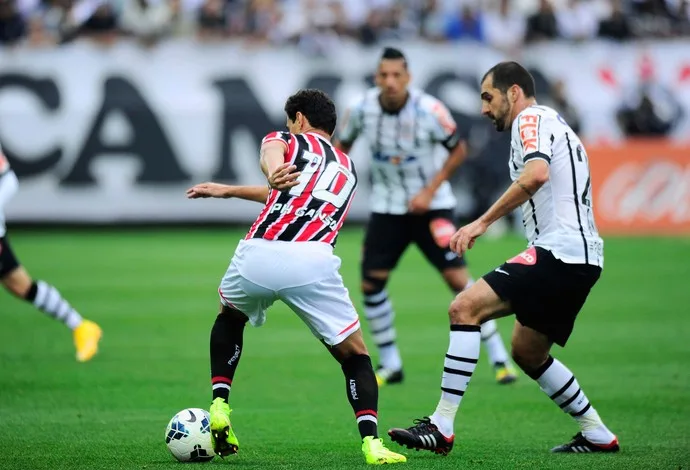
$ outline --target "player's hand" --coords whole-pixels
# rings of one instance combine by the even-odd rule
[[[450,249],[460,256],[463,256],[465,252],[473,247],[476,239],[485,233],[488,227],[488,225],[480,220],[475,220],[475,221],[459,229],[451,238],[450,245]]]
[[[289,163],[282,163],[268,178],[269,187],[282,192],[300,184],[297,180],[301,173],[296,171],[296,166]]]
[[[215,198],[220,198],[227,197],[226,193],[227,193],[228,186],[216,183],[208,182],[199,184],[187,189],[186,194],[187,198],[191,199],[212,197]]]
[[[428,212],[430,206],[433,199],[434,193],[426,189],[423,189],[411,199],[408,205],[408,209],[410,213],[417,214],[423,214]]]

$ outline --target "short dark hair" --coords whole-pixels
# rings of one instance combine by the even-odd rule
[[[331,98],[323,91],[316,89],[302,89],[297,92],[288,98],[285,104],[284,110],[288,118],[293,121],[296,119],[297,112],[301,112],[313,127],[332,135],[336,127],[337,117],[335,105]]]
[[[517,84],[523,91],[526,97],[530,98],[536,96],[534,78],[523,66],[516,62],[512,61],[498,63],[486,72],[482,78],[481,83],[483,83],[491,74],[493,79],[493,87],[498,89],[505,94],[510,87]]]
[[[405,56],[402,51],[398,49],[390,47],[385,47],[380,60],[402,60],[404,64],[405,68],[407,68],[407,61]]]

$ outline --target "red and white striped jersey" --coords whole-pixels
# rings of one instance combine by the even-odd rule
[[[354,165],[350,158],[317,133],[293,134],[286,132],[274,132],[265,136],[262,142],[279,141],[285,144],[285,162],[293,163],[301,174],[298,179],[299,184],[284,192],[271,189],[265,206],[244,239],[259,238],[269,240],[292,241],[296,242],[319,241],[334,245],[339,231],[348,213],[357,185],[357,177]]]

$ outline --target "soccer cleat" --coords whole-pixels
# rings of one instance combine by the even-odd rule
[[[228,403],[219,397],[213,401],[209,410],[210,420],[211,438],[214,452],[222,457],[232,454],[238,453],[239,444],[238,440],[232,428],[230,421],[230,416],[231,410]]]
[[[375,372],[377,383],[379,387],[387,385],[402,383],[404,377],[402,369],[395,371],[384,367],[379,365]]]
[[[394,428],[389,430],[388,433],[392,440],[397,443],[411,449],[422,450],[428,450],[440,455],[446,456],[452,450],[454,441],[454,436],[447,438],[441,434],[436,425],[431,422],[430,418],[424,417],[425,418],[413,420],[414,426],[405,429],[401,428]]]
[[[500,384],[509,384],[515,382],[517,379],[517,373],[513,367],[509,365],[503,363],[499,363],[494,365],[495,372],[496,376],[496,381]]]
[[[76,359],[80,362],[85,362],[91,359],[98,351],[98,345],[102,335],[102,329],[95,323],[88,320],[83,320],[73,331],[74,342],[76,349]]]
[[[366,463],[370,465],[376,465],[402,463],[406,462],[407,460],[405,456],[391,451],[384,446],[382,439],[371,436],[368,436],[363,439],[362,447],[362,451],[364,454]]]
[[[618,439],[614,437],[613,441],[608,444],[596,444],[589,441],[585,438],[581,432],[578,432],[571,441],[565,444],[552,448],[550,452],[557,453],[590,453],[595,452],[614,453],[620,450]]]

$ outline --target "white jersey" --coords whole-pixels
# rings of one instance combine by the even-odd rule
[[[4,211],[5,206],[9,200],[13,197],[17,190],[18,186],[18,181],[16,176],[9,166],[9,164],[0,147],[0,237],[4,237],[6,233],[6,228],[5,224]]]
[[[446,106],[437,99],[417,89],[410,89],[407,102],[398,113],[389,113],[383,110],[379,101],[380,90],[372,88],[349,109],[339,132],[339,141],[350,146],[360,135],[366,138],[372,157],[371,168],[373,185],[371,199],[371,212],[390,214],[407,214],[409,201],[430,182],[442,167],[448,155],[439,151],[438,143],[449,149],[454,148],[460,140],[456,130],[456,125]],[[446,181],[437,189],[429,209],[451,209],[455,207],[456,201],[450,184]]]
[[[529,243],[550,250],[556,258],[570,264],[588,264],[603,267],[603,242],[598,233],[594,220],[590,170],[587,154],[579,138],[553,108],[534,105],[522,111],[512,123],[510,167],[511,178],[514,182],[524,170],[526,162],[540,158],[550,164],[550,179],[522,206],[523,222]]]

